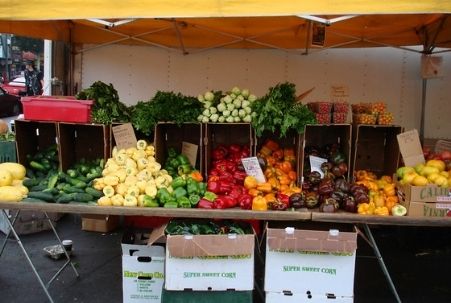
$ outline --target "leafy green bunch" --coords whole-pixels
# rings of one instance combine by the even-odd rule
[[[256,113],[256,117],[252,121],[252,125],[256,132],[256,135],[260,137],[264,131],[270,131],[274,133],[279,130],[280,137],[285,137],[289,130],[294,130],[298,133],[303,133],[305,129],[305,125],[317,123],[314,113],[307,108],[308,107],[296,101],[296,93],[295,84],[287,82],[285,82],[270,88],[268,94],[252,103],[252,110]]]

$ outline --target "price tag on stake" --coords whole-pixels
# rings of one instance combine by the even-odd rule
[[[193,167],[195,167],[197,159],[197,157],[198,145],[187,142],[182,142],[182,149],[181,153],[186,156]]]
[[[124,124],[112,127],[114,139],[115,139],[116,145],[118,149],[126,149],[132,147],[136,147],[137,143],[137,140],[132,126],[131,123],[126,123]]]
[[[320,173],[322,179],[324,176],[324,174],[322,170],[321,169],[321,165],[326,162],[327,162],[327,159],[322,158],[314,156],[309,156],[310,165],[311,169],[311,172],[316,171]]]
[[[266,182],[263,172],[261,168],[258,160],[257,157],[249,157],[247,158],[242,158],[241,160],[247,175],[252,176],[258,181],[256,182],[262,183]]]

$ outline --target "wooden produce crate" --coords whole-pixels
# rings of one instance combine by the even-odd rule
[[[352,135],[352,128],[351,124],[314,124],[306,126],[302,139],[303,143],[300,153],[299,169],[300,173],[304,173],[304,169],[308,160],[306,152],[306,147],[313,146],[320,148],[329,144],[337,144],[340,146],[340,150],[344,153],[346,159],[345,161],[348,167],[348,173],[345,177],[349,179],[351,172]]]
[[[58,128],[60,147],[60,159],[62,171],[65,171],[73,165],[82,159],[89,160],[103,159],[106,161],[110,155],[110,126],[101,124],[91,124],[69,123],[59,123]]]
[[[255,139],[253,130],[250,123],[209,123],[205,125],[204,148],[205,172],[205,176],[207,176],[211,163],[211,153],[213,149],[219,145],[223,145],[227,146],[233,144],[248,145],[252,156],[253,152]]]
[[[202,173],[204,172],[204,163],[202,160],[204,155],[203,142],[203,125],[200,123],[185,123],[180,126],[174,123],[161,122],[156,125],[154,133],[155,155],[156,161],[161,164],[163,169],[167,156],[167,152],[169,148],[175,148],[181,154],[183,142],[191,143],[197,146],[196,162],[194,166]]]
[[[379,177],[383,175],[393,175],[396,171],[398,167],[401,155],[397,139],[397,135],[403,132],[403,127],[394,125],[392,126],[378,125],[354,125],[353,132],[352,168],[351,171],[352,175],[359,170],[369,170],[373,172]]]
[[[22,120],[16,120],[15,122],[16,142],[18,161],[21,165],[27,166],[27,154],[33,155],[40,151],[45,149],[55,144],[58,144],[58,150],[60,146],[58,138],[57,123],[55,122],[50,122]],[[59,152],[59,161],[61,166],[61,155]]]
[[[14,141],[4,141],[0,142],[0,163],[9,162],[15,162],[17,161],[16,142]]]

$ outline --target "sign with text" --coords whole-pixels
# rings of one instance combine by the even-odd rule
[[[418,131],[414,129],[397,135],[398,144],[399,144],[400,151],[402,155],[405,166],[414,166],[420,163],[424,163],[425,160],[420,141]]]
[[[131,124],[132,123],[126,123],[124,124],[112,127],[114,139],[115,139],[116,145],[119,150],[121,149],[125,149],[131,147],[136,147],[137,141],[133,128]]]
[[[263,172],[261,168],[257,157],[250,157],[246,158],[242,158],[241,160],[247,175],[252,176],[258,181],[256,182],[262,183],[266,182]]]
[[[331,100],[334,102],[348,102],[349,98],[349,87],[346,85],[332,85],[331,88],[330,92],[331,96]]]
[[[322,170],[321,169],[321,165],[326,162],[327,162],[327,159],[322,158],[314,156],[309,156],[310,165],[311,169],[311,172],[316,171],[320,173],[322,179],[324,176],[324,174]]]
[[[197,159],[197,157],[198,145],[187,142],[182,142],[182,151],[181,153],[187,157],[193,167],[195,167]]]

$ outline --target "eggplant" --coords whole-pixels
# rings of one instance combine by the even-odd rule
[[[315,171],[308,173],[308,177],[307,177],[309,182],[314,185],[319,183],[321,180],[321,174],[319,172]]]
[[[321,195],[331,195],[334,190],[333,181],[330,179],[322,179],[318,187],[318,194]]]
[[[344,198],[342,202],[342,207],[345,211],[355,213],[357,212],[357,204],[353,196],[347,195],[348,196]]]
[[[340,191],[346,193],[348,193],[350,190],[350,183],[348,182],[344,179],[338,179],[336,180],[335,181],[335,189],[336,191]]]
[[[309,208],[313,208],[317,206],[319,201],[318,200],[319,198],[317,193],[315,192],[307,192],[305,196],[305,203],[308,209]]]
[[[296,193],[292,194],[289,198],[289,203],[290,207],[292,207],[296,209],[300,208],[304,208],[306,207],[305,196],[303,192],[301,193]]]
[[[333,213],[337,211],[338,207],[337,206],[337,202],[332,198],[328,198],[320,205],[319,210],[321,212],[329,213]]]
[[[337,166],[333,166],[331,170],[331,173],[336,177],[342,177],[343,175],[343,174],[340,168],[338,167],[340,166],[335,165]]]

